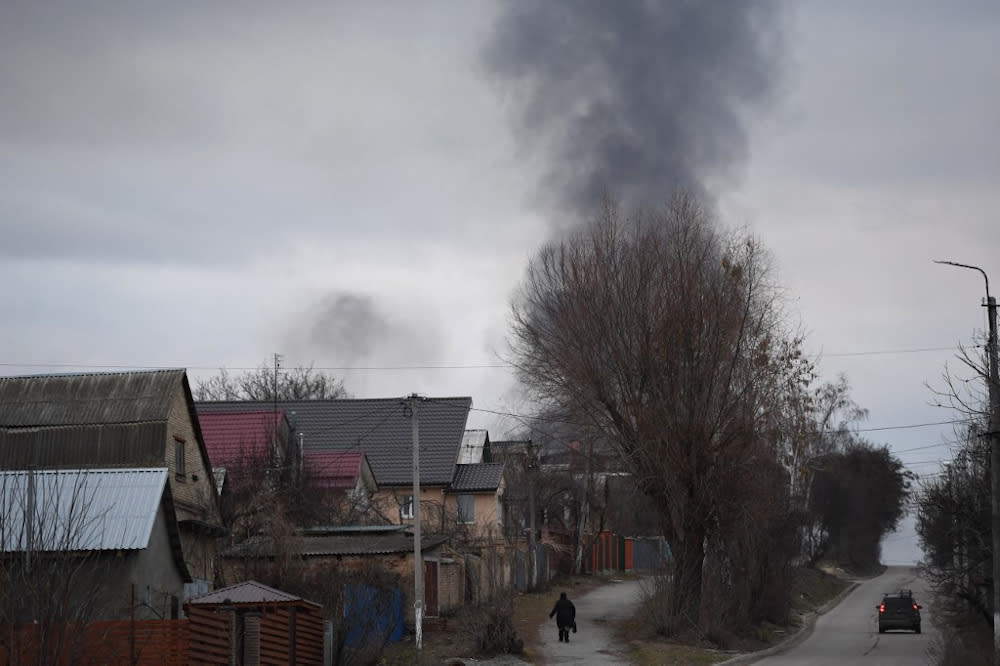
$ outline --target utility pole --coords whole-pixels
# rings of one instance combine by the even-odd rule
[[[988,311],[987,374],[988,393],[990,406],[989,424],[987,436],[991,438],[991,490],[993,623],[994,639],[993,662],[995,666],[1000,666],[1000,371],[998,371],[997,306],[995,297],[990,295],[988,275],[980,267],[948,261],[935,261],[940,263],[978,271],[983,275],[986,285],[986,306]]]
[[[533,447],[533,443],[529,440],[527,444],[527,462],[529,518],[529,561],[530,565],[529,588],[532,592],[538,587],[538,573],[536,534],[536,504],[535,497],[538,461]]]
[[[277,407],[279,400],[278,394],[279,376],[280,364],[283,357],[277,353],[273,353],[273,360],[274,371],[273,378],[273,401],[275,414],[277,411]]]
[[[413,486],[413,492],[412,511],[414,523],[414,600],[416,647],[418,654],[422,648],[422,622],[424,595],[423,565],[421,547],[420,477],[419,454],[419,405],[421,398],[415,393],[408,398],[412,428]]]

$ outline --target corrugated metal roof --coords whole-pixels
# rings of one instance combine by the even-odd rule
[[[483,459],[484,450],[488,441],[488,434],[486,430],[465,430],[457,462],[459,464],[475,464],[484,462]]]
[[[168,416],[171,401],[185,373],[183,369],[103,373],[0,377],[0,425],[11,427],[54,426],[124,423],[165,420]]]
[[[272,588],[256,581],[251,580],[235,584],[189,600],[188,603],[197,605],[204,604],[220,604],[224,603],[243,604],[305,602],[316,606],[320,605],[305,600],[298,596]]]
[[[142,549],[147,547],[167,481],[167,468],[122,469],[100,469],[17,471],[0,472],[0,505],[4,510],[5,529],[0,531],[0,552],[22,552],[29,548],[44,552]]]
[[[491,455],[491,461],[501,461],[513,457],[527,455],[532,448],[532,444],[531,440],[491,440],[489,447]]]
[[[119,424],[13,428],[0,427],[0,469],[109,467],[113,466],[152,467],[164,464],[167,423],[154,422]]]
[[[371,533],[384,533],[403,532],[411,527],[405,524],[389,524],[387,525],[340,525],[318,526],[303,528],[299,530],[302,534],[313,536],[320,535],[354,534]]]
[[[400,533],[374,535],[344,536],[337,535],[304,537],[302,547],[303,555],[312,556],[335,555],[369,555],[413,552],[414,548],[414,537],[409,535]],[[432,549],[447,541],[447,537],[431,535],[421,538],[421,551]]]
[[[365,452],[376,482],[381,486],[398,486],[412,483],[412,424],[401,398],[375,399],[296,400],[279,402],[279,407],[287,414],[296,434],[304,434],[303,445],[305,451],[326,450],[352,450]],[[446,486],[451,483],[472,402],[470,397],[426,398],[419,405],[420,468],[421,484]],[[256,411],[273,409],[272,402],[197,402],[198,414]]]
[[[456,491],[496,491],[502,479],[504,467],[504,463],[481,463],[477,464],[458,465],[450,489]]]
[[[414,548],[414,536],[400,532],[393,533],[313,536],[305,535],[299,538],[302,556],[380,555],[412,552]],[[244,542],[228,549],[223,553],[223,557],[270,557],[274,551],[270,539],[262,538]],[[447,537],[440,535],[426,535],[421,540],[421,551],[432,549],[447,541]]]

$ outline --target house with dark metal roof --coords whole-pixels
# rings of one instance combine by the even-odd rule
[[[455,515],[456,522],[466,528],[473,536],[481,538],[492,536],[498,538],[502,536],[503,521],[504,463],[478,463],[457,465],[455,475],[447,496],[447,510]]]
[[[482,549],[502,547],[500,498],[504,490],[503,465],[482,461],[488,438],[486,431],[465,431],[472,398],[423,398],[417,406],[420,474],[420,503],[424,543],[449,547],[473,558],[483,558]],[[407,526],[413,523],[413,421],[408,398],[281,401],[277,407],[286,413],[292,428],[292,439],[303,453],[305,474],[322,467],[324,454],[364,454],[378,488],[371,505],[381,521]],[[353,561],[389,560],[401,575],[412,580],[412,538],[398,535],[369,540],[370,534],[336,534],[321,538],[315,534],[305,534],[297,540],[311,561],[349,558]],[[464,565],[443,555],[429,554],[425,559],[425,590],[437,590],[439,597],[427,600],[428,616],[433,608],[450,608],[463,603],[466,595]],[[201,402],[196,405],[200,415],[275,408],[272,402]],[[399,553],[377,553],[376,547],[394,544]],[[509,578],[510,556],[497,566],[508,572],[502,575]],[[317,548],[327,548],[327,552],[311,552]]]
[[[317,451],[364,452],[378,489],[372,504],[384,520],[394,523],[411,523],[413,515],[413,479],[412,448],[413,426],[407,400],[402,398],[373,399],[294,400],[278,402],[278,408],[287,414],[292,430],[293,441],[302,451],[304,460]],[[444,527],[445,495],[452,483],[462,444],[471,401],[470,397],[424,398],[418,408],[419,423],[421,507],[427,507],[423,517],[431,526]],[[266,410],[274,408],[274,403],[254,401],[197,402],[198,415]]]
[[[166,467],[0,471],[0,587],[13,595],[4,599],[3,615],[7,620],[57,623],[74,621],[177,618],[186,583],[191,580],[185,561],[168,478],[169,473]],[[10,603],[16,596],[33,615],[21,617]],[[59,609],[59,601],[68,597],[73,600]],[[48,608],[41,619],[37,614],[39,606]],[[48,616],[63,613],[62,617]]]
[[[184,369],[145,371],[0,377],[0,470],[164,467],[168,469],[167,481],[177,517],[184,562],[193,580],[186,589],[189,595],[209,590],[214,579],[215,538],[223,532],[214,480],[187,376]]]

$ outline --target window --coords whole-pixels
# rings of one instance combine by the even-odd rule
[[[174,464],[175,474],[178,479],[184,479],[186,474],[185,465],[185,440],[175,436],[174,439]]]
[[[502,499],[502,495],[497,494],[496,497],[496,519],[498,525],[503,525],[504,521],[504,503]]]
[[[402,519],[414,519],[413,506],[413,495],[408,495],[403,497],[400,507],[400,515]]]
[[[461,494],[457,496],[458,518],[458,523],[475,523],[475,497],[470,494]]]

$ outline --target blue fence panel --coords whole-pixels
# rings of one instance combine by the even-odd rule
[[[389,589],[362,584],[344,585],[344,615],[347,634],[345,641],[348,646],[355,647],[375,644],[380,645],[401,640],[403,636],[404,621],[401,591],[397,588]]]

